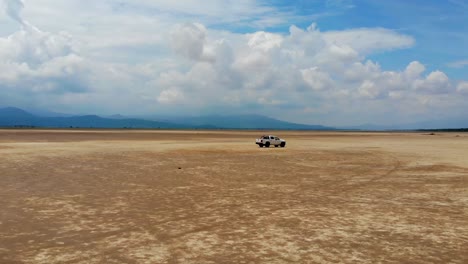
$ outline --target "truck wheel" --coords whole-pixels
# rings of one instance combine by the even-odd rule
[[[285,147],[286,143],[284,142],[282,142],[280,146],[283,148]]]
[[[263,148],[264,145],[263,144],[259,144],[259,147],[262,148]]]
[[[265,145],[265,147],[269,148],[270,146],[270,142],[266,142]]]

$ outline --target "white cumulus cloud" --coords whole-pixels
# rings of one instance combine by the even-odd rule
[[[448,93],[451,87],[451,83],[447,75],[444,73],[440,71],[434,71],[429,74],[425,79],[420,79],[415,81],[414,84],[415,89],[422,90],[420,91],[431,93]]]
[[[14,19],[20,22],[20,29],[9,36],[0,39],[0,91],[7,89],[21,93],[29,91],[42,97],[44,93],[62,93],[73,92],[71,93],[83,92],[89,88],[85,76],[88,71],[85,64],[85,59],[79,56],[73,45],[73,41],[71,36],[64,32],[53,33],[43,31],[32,25],[20,17],[19,13],[23,6],[21,1],[7,1],[7,13]],[[29,99],[34,100],[33,94]]]
[[[206,30],[204,26],[200,24],[196,23],[187,23],[182,25],[177,25],[173,31],[171,36],[172,38],[172,46],[175,52],[190,59],[194,60],[198,60],[203,58],[204,49],[206,38]]]
[[[413,37],[393,30],[381,28],[362,28],[328,31],[322,31],[315,22],[305,29],[292,25],[284,32],[272,32],[264,28],[246,32],[230,31],[225,27],[221,30],[219,24],[232,22],[254,24],[267,18],[270,11],[278,15],[278,21],[284,21],[284,14],[260,1],[249,0],[235,1],[177,1],[123,0],[118,3],[113,1],[43,0],[27,1],[25,10],[20,0],[2,1],[5,12],[17,28],[0,37],[0,105],[16,105],[35,104],[57,110],[77,109],[83,112],[116,113],[166,113],[191,114],[212,112],[257,113],[287,119],[294,117],[296,121],[331,124],[335,123],[379,120],[386,115],[394,118],[443,112],[447,109],[460,109],[467,106],[458,95],[467,93],[466,80],[453,81],[444,71],[428,71],[423,61],[409,61],[398,70],[386,67],[370,57],[375,54],[389,53],[398,49],[414,48],[416,41]],[[61,22],[52,21],[51,17]]]
[[[2,0],[0,3],[0,7],[3,7],[4,10],[7,15],[12,19],[16,21],[21,24],[25,23],[22,18],[21,16],[21,12],[24,7],[24,4],[22,0]]]
[[[329,77],[327,73],[321,71],[316,67],[311,67],[313,68],[305,69],[301,70],[302,76],[305,82],[314,90],[321,90],[326,89],[326,88],[331,86],[333,82],[331,78]]]
[[[464,81],[460,82],[457,86],[457,92],[461,94],[468,95],[468,81]]]

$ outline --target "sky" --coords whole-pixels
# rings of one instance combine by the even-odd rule
[[[468,111],[468,0],[394,0],[390,1],[358,0],[174,0],[0,0],[0,106],[42,109],[64,113],[142,115],[181,115],[185,116],[259,114],[293,122],[339,126],[367,124],[398,124],[438,119],[467,117]]]

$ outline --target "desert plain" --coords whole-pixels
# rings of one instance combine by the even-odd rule
[[[286,148],[260,148],[254,144],[255,139],[267,131],[159,131],[95,130],[0,130],[0,263],[331,263],[468,263],[468,133],[392,133],[276,131],[271,133],[288,140]]]

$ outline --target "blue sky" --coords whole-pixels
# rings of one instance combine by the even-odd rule
[[[223,114],[261,114],[297,122],[330,125],[357,125],[363,123],[401,123],[444,118],[459,118],[466,116],[468,107],[468,54],[466,47],[468,35],[464,25],[468,25],[468,2],[461,0],[437,1],[411,1],[331,0],[323,1],[235,0],[177,1],[155,0],[108,0],[104,1],[78,0],[0,0],[0,106],[33,107],[68,113],[186,115]]]
[[[456,62],[463,58],[468,58],[468,51],[466,47],[468,40],[468,31],[466,27],[468,23],[468,2],[461,0],[442,1],[438,0],[416,0],[412,1],[398,0],[391,1],[349,0],[313,1],[308,0],[296,1],[283,1],[278,0],[265,2],[266,4],[276,6],[286,12],[293,12],[295,17],[292,21],[299,27],[307,27],[313,21],[319,24],[320,29],[324,31],[358,28],[367,28],[380,27],[390,29],[413,36],[417,41],[413,48],[402,50],[397,50],[391,53],[375,54],[369,58],[380,62],[385,68],[392,69],[405,67],[408,60],[424,60],[428,69],[442,69],[455,78],[461,78],[466,77],[467,71],[459,67],[451,67],[450,63]],[[266,29],[277,32],[286,32],[290,25],[285,24],[271,26]],[[258,30],[254,27],[234,27],[227,25],[221,25],[243,33]]]

